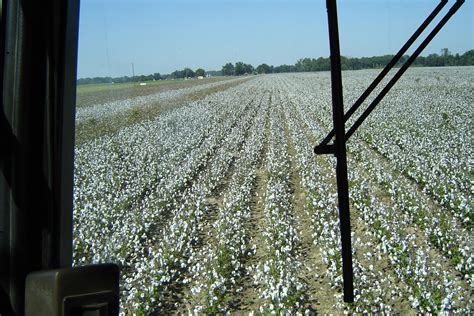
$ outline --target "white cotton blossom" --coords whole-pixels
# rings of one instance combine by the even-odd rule
[[[347,306],[343,303],[340,231],[335,176],[336,161],[333,156],[314,156],[313,147],[332,128],[330,74],[325,72],[256,76],[234,87],[207,96],[110,134],[84,142],[75,148],[74,207],[74,265],[116,261],[121,267],[121,315],[159,313],[218,314],[233,313],[239,298],[254,295],[250,313],[295,315],[312,314],[315,301],[322,302],[328,310],[317,313],[347,314],[352,313],[389,314],[412,308],[416,313],[467,314],[472,313],[470,291],[474,288],[471,216],[473,149],[468,145],[472,143],[473,67],[420,69],[407,72],[347,144],[349,170],[355,303]],[[153,106],[155,101],[174,98],[220,86],[215,84],[78,108],[77,119],[81,125],[94,118],[105,124],[114,124],[114,118],[130,109]],[[378,72],[364,71],[344,72],[344,99],[351,105]]]

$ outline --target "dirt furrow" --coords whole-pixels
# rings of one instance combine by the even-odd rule
[[[259,289],[254,280],[254,275],[256,267],[264,255],[264,251],[263,247],[264,243],[262,234],[264,227],[264,210],[265,192],[268,175],[265,163],[265,159],[268,150],[269,128],[269,117],[267,111],[266,116],[265,128],[263,132],[264,136],[264,140],[258,164],[254,186],[252,190],[251,209],[251,215],[250,220],[245,224],[250,240],[250,244],[254,248],[253,255],[248,257],[246,261],[242,262],[245,272],[245,277],[239,280],[239,285],[242,290],[235,307],[235,311],[241,313],[245,313],[253,311],[257,311],[262,304],[259,295]],[[271,102],[271,94],[268,102]]]
[[[331,313],[335,304],[335,292],[326,276],[326,270],[327,268],[323,262],[319,248],[314,245],[311,229],[312,223],[310,214],[305,210],[306,198],[306,193],[302,185],[299,167],[297,160],[297,154],[294,143],[291,137],[289,128],[285,117],[284,125],[288,151],[290,158],[291,180],[291,185],[293,193],[293,209],[297,225],[297,229],[300,234],[301,245],[299,251],[301,252],[303,260],[303,271],[301,271],[301,277],[305,280],[308,287],[306,307],[308,311],[318,313]]]
[[[158,234],[159,232],[168,222],[173,214],[173,209],[179,208],[179,206],[182,202],[183,196],[187,190],[191,188],[198,179],[205,171],[207,169],[212,167],[212,161],[215,157],[219,149],[219,145],[215,145],[212,149],[205,157],[204,161],[199,164],[189,177],[173,194],[168,203],[164,203],[168,206],[160,218],[159,222],[153,223],[150,227],[150,232],[153,234]],[[212,208],[220,203],[218,197],[222,191],[219,185],[218,185],[210,196],[208,201]],[[238,123],[241,118],[237,118],[220,139],[219,144],[230,135]],[[229,173],[229,169],[232,169],[232,164],[236,157],[233,156],[226,174],[223,178],[225,183]],[[246,113],[255,101],[254,99],[248,104],[246,105],[242,113]],[[204,143],[209,136],[207,133],[199,142],[198,147]],[[147,188],[147,192],[152,192],[159,183],[155,183],[155,187]],[[240,149],[244,143],[242,141],[238,147]],[[246,126],[246,132],[247,133],[250,126]],[[135,203],[139,204],[136,200]],[[219,193],[215,192],[219,191]]]
[[[359,261],[362,266],[367,267],[372,266],[374,270],[381,270],[390,281],[390,285],[385,296],[386,302],[394,307],[393,311],[396,313],[411,313],[416,312],[411,307],[409,302],[400,298],[409,296],[409,289],[396,275],[394,269],[387,258],[374,256],[369,258],[365,256],[358,256],[357,253],[363,254],[374,253],[373,248],[380,242],[368,233],[371,229],[364,221],[351,200],[351,222],[352,230],[356,239],[359,238],[358,242],[352,244],[356,253],[355,258]],[[447,272],[458,288],[465,288],[465,284],[459,280],[459,276],[454,272],[454,268],[438,249],[431,248],[429,254],[431,259],[435,262],[444,266],[443,271]],[[356,164],[355,168],[363,174],[365,179],[367,179],[371,186],[369,191],[381,197],[381,201],[390,209],[398,209],[388,197],[382,194],[383,190],[379,185],[375,183],[369,175],[365,173],[361,167]],[[422,244],[426,244],[430,242],[415,225],[409,224],[406,228],[407,232],[415,234],[418,241]],[[328,172],[335,172],[333,166],[330,165],[328,160],[322,157],[318,157],[319,164]],[[310,135],[312,142],[316,143],[315,135]],[[351,159],[351,153],[347,157]],[[468,288],[464,292],[469,293]]]
[[[366,257],[365,254],[374,253],[373,247],[376,241],[372,237],[367,234],[367,228],[365,224],[357,214],[353,205],[351,207],[351,229],[354,233],[353,250],[355,254],[354,259],[358,261],[358,265],[362,267],[372,267],[371,269],[383,271],[388,277],[392,285],[397,289],[403,289],[407,287],[397,281],[396,276],[390,270],[390,265],[387,259],[379,256]],[[322,174],[331,173],[335,173],[335,169],[327,158],[323,156],[315,156],[315,162],[321,170]],[[334,299],[336,295],[327,296],[326,294],[323,304],[319,304],[317,309],[318,313],[330,313],[336,304]],[[412,311],[406,303],[392,299],[395,295],[385,295],[385,292],[383,298],[385,302],[398,307],[398,312],[408,311]],[[327,277],[321,280],[321,290],[326,293],[334,292],[335,290],[330,286],[330,281]],[[307,125],[301,120],[303,128],[303,132],[308,139],[312,144],[316,141],[314,135],[310,133]],[[324,276],[327,268],[325,264],[320,259],[319,268]],[[332,187],[336,186],[335,176],[330,178]],[[311,225],[311,219],[310,215],[306,213],[308,225]],[[355,279],[355,287],[357,288],[359,280]],[[294,107],[294,112],[297,113],[297,109]],[[310,233],[309,238],[313,238]],[[319,253],[319,259],[322,256]]]
[[[406,191],[412,192],[416,192],[417,199],[422,202],[424,208],[426,206],[427,214],[431,216],[436,216],[432,214],[440,214],[452,212],[445,207],[441,205],[429,194],[425,192],[415,180],[395,168],[385,156],[371,146],[365,141],[359,138],[356,141],[361,143],[370,159],[379,163],[383,166],[383,171],[393,178],[401,181]],[[376,183],[372,176],[366,172],[363,165],[354,158],[358,155],[348,146],[348,157],[349,169],[351,164],[355,163],[358,171],[362,172],[372,185],[375,193],[384,203],[392,209],[397,209],[386,189],[382,188],[380,184]],[[430,237],[427,241],[434,246],[432,251],[441,257],[443,264],[451,270],[456,270],[453,264],[453,260],[446,260],[447,254],[440,250],[440,246],[436,245]],[[410,224],[413,230],[418,232],[418,236],[423,240],[428,239],[419,231],[425,229],[421,226],[429,224],[424,222],[420,225],[414,223]],[[461,223],[454,217],[450,217],[448,220],[454,222],[457,229],[465,226],[465,223]],[[312,144],[318,144],[321,139],[316,139],[314,135],[310,135]],[[322,122],[313,114],[314,119],[321,127]],[[463,277],[457,271],[458,277]]]
[[[453,210],[438,202],[433,194],[427,192],[423,188],[421,184],[417,183],[415,179],[402,170],[398,170],[390,161],[389,159],[378,150],[364,140],[360,138],[357,140],[364,144],[368,155],[371,159],[375,160],[383,166],[385,172],[391,176],[400,180],[403,184],[403,186],[406,190],[416,192],[419,199],[427,206],[429,210],[436,210],[453,214]],[[457,216],[452,216],[450,220],[456,221],[458,226],[463,226],[469,228],[470,223],[459,221]]]
[[[208,251],[217,245],[217,228],[215,224],[219,216],[219,211],[223,208],[224,196],[229,190],[230,181],[236,171],[235,164],[239,157],[247,140],[252,126],[256,117],[248,116],[249,120],[243,124],[244,132],[240,142],[235,146],[230,159],[226,164],[226,169],[223,175],[214,186],[213,190],[208,195],[206,199],[206,211],[203,216],[202,223],[199,227],[198,231],[197,242],[193,243],[194,263],[204,262]],[[199,303],[192,292],[193,280],[195,276],[188,270],[183,270],[178,281],[176,281],[177,285],[173,292],[175,301],[173,305],[177,307],[177,311],[181,314],[193,311],[194,305]],[[251,109],[257,113],[262,105],[262,101],[257,101],[253,100],[250,104],[246,106],[246,109]],[[209,160],[206,164],[206,168],[213,168],[212,164]],[[232,129],[236,126],[237,122],[233,122]],[[220,149],[216,148],[216,152]],[[194,180],[189,183],[194,183]]]

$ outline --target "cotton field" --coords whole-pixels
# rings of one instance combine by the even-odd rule
[[[350,191],[355,302],[350,305],[343,303],[341,257],[334,156],[314,156],[313,148],[332,127],[330,73],[261,75],[195,101],[178,106],[157,116],[82,143],[75,150],[74,231],[74,265],[114,261],[121,269],[121,312],[126,315],[160,313],[212,314],[229,312],[286,314],[341,313],[472,313],[474,284],[473,221],[472,205],[474,186],[473,169],[474,67],[410,69],[347,144]],[[108,102],[78,110],[78,121],[97,115],[113,124],[114,115],[122,110],[144,105],[154,97],[118,101],[118,107]],[[379,72],[375,70],[343,72],[345,108],[353,103]],[[194,91],[168,91],[166,98]]]

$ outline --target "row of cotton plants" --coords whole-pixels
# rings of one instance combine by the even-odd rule
[[[363,190],[363,185],[356,180],[364,179],[364,175],[358,174],[353,176],[351,197],[356,207],[360,212],[362,219],[377,231],[390,232],[390,237],[394,238],[392,246],[393,252],[389,257],[392,264],[400,263],[395,270],[400,278],[409,285],[408,298],[412,302],[412,307],[418,309],[422,312],[431,311],[448,310],[455,308],[453,302],[457,302],[461,311],[466,307],[466,298],[461,295],[467,291],[454,282],[453,274],[446,272],[440,264],[431,264],[426,257],[430,249],[424,245],[423,240],[413,233],[407,233],[404,229],[409,221],[402,216],[396,217],[397,213],[382,203],[376,204],[371,203],[377,198],[376,192],[366,190],[365,201],[358,190]],[[386,253],[387,249],[383,245],[389,241],[388,237],[383,237],[373,234],[378,237],[382,253]],[[375,223],[368,221],[369,215],[374,216],[378,214],[379,218]],[[412,250],[410,258],[405,258],[408,249]],[[350,170],[358,171],[354,167]],[[429,278],[425,277],[429,274]]]
[[[320,248],[323,259],[328,267],[328,275],[333,287],[337,289],[342,288],[339,224],[337,215],[335,189],[333,183],[333,177],[327,167],[332,167],[331,161],[315,162],[314,155],[308,135],[307,125],[310,121],[310,114],[302,113],[306,108],[296,106],[292,103],[297,101],[297,96],[289,97],[286,109],[286,115],[289,128],[292,132],[292,141],[295,145],[298,170],[301,176],[301,185],[308,193],[306,197],[305,211],[313,218],[313,233],[314,243]],[[355,301],[350,310],[357,312],[389,312],[392,308],[389,303],[393,303],[387,296],[387,291],[390,287],[390,279],[371,264],[380,258],[381,253],[365,246],[371,239],[364,231],[364,235],[353,239],[353,265],[355,277]],[[343,309],[343,305],[339,304],[333,308]],[[337,300],[341,302],[342,296],[338,295]]]
[[[311,217],[313,225],[312,229],[313,241],[320,248],[324,263],[327,265],[327,274],[334,288],[340,289],[342,286],[339,225],[337,215],[337,205],[334,187],[331,186],[333,175],[324,172],[316,163],[311,148],[311,144],[308,139],[303,124],[305,118],[298,113],[296,109],[291,105],[287,107],[287,120],[291,134],[291,139],[294,144],[296,152],[296,161],[301,178],[301,185],[306,191],[306,201],[305,210]],[[338,299],[343,298],[340,295]]]
[[[430,245],[415,231],[405,224],[409,221],[406,216],[383,204],[373,192],[370,186],[355,169],[350,173],[351,189],[351,198],[362,219],[367,223],[373,236],[378,239],[377,248],[387,255],[397,276],[408,286],[408,298],[412,307],[417,309],[421,312],[455,311],[464,313],[469,311],[467,305],[469,298],[461,282],[457,282],[455,274],[444,266],[438,255],[432,253]]]
[[[385,157],[401,172],[413,180],[439,203],[447,208],[467,227],[471,228],[473,222],[471,209],[472,191],[472,123],[474,98],[472,78],[473,67],[450,68],[412,69],[399,81],[357,132],[356,137],[361,137],[367,144]],[[296,89],[305,95],[314,111],[322,112],[320,119],[326,129],[332,127],[331,102],[318,103],[322,98],[330,102],[329,73],[322,73],[315,75],[297,75],[293,77]],[[343,72],[344,86],[344,96],[346,108],[354,102],[377,74],[375,70]],[[364,107],[364,105],[349,122],[351,124]]]
[[[243,263],[247,260],[249,256],[254,255],[255,248],[251,245],[249,233],[250,227],[252,191],[255,185],[257,167],[261,160],[261,154],[264,142],[264,136],[262,132],[265,128],[268,105],[262,101],[269,97],[265,93],[254,122],[248,133],[248,137],[235,162],[234,166],[235,170],[231,177],[227,188],[222,197],[222,205],[218,206],[216,221],[214,225],[216,238],[213,242],[203,249],[203,256],[196,256],[195,264],[191,268],[191,280],[192,284],[190,301],[194,303],[194,312],[213,314],[219,312],[227,312],[232,300],[231,295],[238,296],[242,289],[238,283],[249,271],[244,269]]]
[[[283,124],[283,116],[281,100],[278,90],[273,90],[269,120],[269,135],[266,159],[265,161],[268,177],[264,197],[264,220],[265,226],[262,233],[264,242],[265,257],[256,268],[255,281],[260,287],[260,295],[264,302],[260,312],[292,313],[304,310],[303,304],[306,293],[306,285],[300,275],[302,257],[298,250],[299,240],[299,234],[296,228],[292,199],[290,179],[289,159]]]
[[[233,158],[233,153],[237,151],[244,141],[246,132],[250,126],[251,120],[255,114],[255,105],[238,120],[232,124],[232,128],[222,142],[224,145],[219,147],[212,159],[193,181],[191,185],[187,188],[173,212],[174,216],[171,224],[157,234],[164,238],[158,241],[157,252],[150,258],[145,258],[143,264],[147,266],[150,273],[145,276],[135,275],[135,279],[131,281],[130,288],[135,289],[144,289],[133,292],[130,300],[141,310],[148,312],[154,309],[145,309],[149,298],[151,308],[163,308],[167,300],[167,294],[173,295],[167,288],[187,281],[181,279],[182,272],[187,270],[190,266],[195,264],[194,259],[196,255],[193,251],[195,246],[199,241],[199,234],[204,224],[203,219],[210,209],[207,200],[226,172]],[[228,121],[233,122],[231,118],[227,116]]]
[[[416,253],[420,259],[424,251],[430,252],[429,246],[434,245],[451,261],[452,266],[439,265],[430,267],[433,275],[442,270],[445,279],[432,281],[439,284],[448,283],[452,286],[443,291],[433,286],[433,295],[429,292],[429,288],[423,288],[428,298],[421,296],[418,284],[414,287],[419,296],[409,295],[413,307],[418,308],[422,311],[435,310],[449,310],[458,308],[462,311],[469,303],[469,298],[463,296],[471,286],[473,254],[472,253],[472,230],[463,226],[461,221],[465,223],[465,218],[458,215],[451,207],[451,212],[445,210],[435,203],[431,203],[431,208],[422,197],[424,193],[410,188],[409,183],[398,181],[382,167],[376,157],[368,155],[369,148],[360,144],[356,139],[348,144],[356,149],[352,151],[361,162],[364,172],[357,174],[356,179],[377,179],[384,187],[382,189],[369,191],[372,200],[379,194],[389,196],[394,204],[387,205],[385,202],[377,207],[373,205],[364,209],[368,213],[374,213],[374,208],[378,211],[385,209],[385,214],[381,213],[381,217],[388,216],[393,219],[396,224],[404,226],[414,224],[426,237],[421,239],[419,235],[408,237],[413,239],[413,246],[425,244],[425,248],[420,250],[420,245]],[[466,287],[459,284],[459,280],[454,273],[446,273],[452,267],[459,270],[467,281]],[[376,222],[376,229],[384,232],[391,229],[387,226],[380,226],[380,222]],[[329,127],[329,118],[316,120],[313,115],[313,120]],[[469,156],[463,156],[457,153],[458,160],[469,161]],[[329,103],[323,101],[318,104],[323,105],[322,109],[327,111]],[[360,190],[360,182],[354,181],[351,185]],[[397,237],[404,236],[404,232],[398,232],[393,236]],[[414,257],[408,260],[422,264],[421,259],[417,261]],[[426,240],[430,241],[432,245],[426,245]],[[468,208],[463,212],[469,212]],[[422,267],[417,271],[423,271]],[[377,165],[376,170],[373,165]],[[356,193],[352,194],[357,197]],[[312,130],[320,130],[316,128]]]
[[[138,96],[120,100],[84,107],[78,106],[76,113],[76,122],[79,123],[92,119],[98,120],[101,119],[110,118],[114,116],[125,112],[135,107],[139,107],[156,106],[157,103],[165,101],[179,98],[183,96],[188,95],[205,90],[221,86],[233,81],[242,81],[241,77],[236,79],[227,80],[203,84],[184,88],[161,91],[153,94],[142,96]]]
[[[328,156],[315,157],[313,147],[333,127],[329,73],[265,75],[161,114],[156,118],[123,128],[116,133],[91,140],[76,147],[74,207],[74,265],[115,261],[121,268],[121,310],[123,314],[182,313],[207,314],[239,312],[294,314],[311,312],[402,313],[471,312],[473,281],[472,227],[470,201],[472,197],[470,131],[473,95],[471,82],[467,78],[474,68],[437,70],[412,71],[387,98],[348,143],[355,301],[351,306],[342,303],[341,248],[335,176],[335,158]],[[345,72],[345,98],[351,103],[375,75],[375,71]],[[318,271],[307,272],[310,260],[318,260]],[[103,121],[113,124],[113,114],[105,114]],[[143,101],[143,107],[155,101]],[[328,286],[320,288],[321,279]]]
[[[130,254],[130,248],[127,242],[132,242],[132,238],[123,233],[129,229],[133,232],[137,229],[136,220],[140,223],[142,219],[136,215],[149,210],[149,225],[154,225],[159,218],[161,212],[174,207],[176,197],[222,141],[245,108],[245,102],[250,102],[249,97],[242,99],[243,95],[229,93],[218,97],[229,102],[235,102],[238,98],[244,101],[240,107],[230,106],[221,101],[222,106],[214,106],[213,101],[193,103],[159,119],[123,129],[116,135],[103,137],[76,148],[75,169],[75,218],[76,248],[75,256],[76,263],[95,262],[106,259],[118,260],[123,263]],[[221,114],[228,115],[229,119],[225,125],[221,123]],[[106,238],[98,238],[98,233],[103,234]],[[215,124],[218,128],[212,129]],[[112,241],[123,241],[118,243]]]
[[[471,178],[473,149],[472,148],[472,132],[474,96],[472,92],[473,85],[466,82],[466,76],[473,76],[459,69],[458,77],[454,77],[457,81],[441,84],[432,75],[426,79],[424,85],[410,85],[406,82],[394,91],[383,105],[383,110],[375,112],[368,122],[369,128],[361,129],[361,137],[374,147],[394,165],[405,174],[416,181],[419,186],[435,198],[437,202],[444,206],[467,227],[473,227],[473,218],[471,210],[472,182]],[[413,78],[407,77],[407,81]]]
[[[400,175],[393,175],[387,171],[387,169],[380,160],[374,159],[360,142],[354,142],[351,145],[351,153],[354,158],[354,162],[359,164],[358,167],[363,169],[375,183],[381,187],[380,193],[390,198],[394,208],[402,212],[406,215],[407,224],[413,225],[414,223],[424,234],[426,239],[442,252],[445,257],[449,259],[454,267],[461,272],[469,285],[471,284],[474,258],[472,251],[472,239],[468,238],[470,230],[465,227],[457,221],[457,219],[444,209],[432,203],[426,198],[422,192],[415,190],[406,190],[411,185],[403,180]]]
[[[134,273],[129,280],[125,280],[125,286],[131,289],[125,306],[132,306],[132,310],[137,310],[144,313],[148,313],[160,308],[168,308],[169,299],[177,285],[187,283],[187,280],[182,279],[183,272],[189,270],[191,266],[195,264],[196,252],[194,246],[200,242],[200,234],[205,224],[205,216],[211,209],[208,200],[229,168],[232,161],[234,152],[238,152],[244,141],[246,133],[249,128],[256,113],[257,106],[252,106],[247,112],[242,115],[241,119],[232,124],[231,129],[205,168],[200,171],[190,186],[185,189],[176,208],[172,210],[173,216],[171,221],[159,231],[154,232],[155,238],[151,233],[147,240],[150,245],[148,255],[143,257],[137,264],[141,273]],[[232,118],[228,117],[226,119],[233,123]],[[234,108],[239,106],[235,103]]]
[[[414,224],[412,218],[421,217],[424,222],[425,233],[431,230],[430,237],[435,230],[439,236],[441,229],[439,224],[450,225],[453,229],[445,239],[446,243],[452,243],[449,237],[460,243],[452,248],[458,251],[452,255],[464,256],[456,266],[467,271],[472,271],[471,265],[472,255],[469,251],[470,237],[467,231],[459,228],[454,219],[448,220],[447,216],[437,218],[436,213],[423,213],[423,209],[414,208],[412,213],[408,212],[403,213],[391,206],[378,200],[377,193],[374,189],[369,190],[366,182],[360,180],[368,177],[352,166],[351,197],[355,206],[360,212],[362,218],[371,228],[378,241],[382,253],[390,253],[389,259],[395,267],[395,271],[400,279],[409,286],[407,296],[413,307],[423,312],[450,310],[465,311],[470,297],[464,297],[467,291],[465,287],[460,284],[454,274],[447,272],[444,266],[433,257],[428,256],[431,252],[430,247],[423,238],[411,231],[405,229],[407,224]],[[399,205],[402,209],[415,205],[408,204],[409,198],[400,201]],[[365,168],[368,164],[366,155],[363,159]],[[367,148],[361,148],[360,153],[367,153]],[[406,187],[402,189],[406,195],[410,195]],[[469,281],[470,276],[466,273],[466,277]],[[369,177],[377,177],[373,173]],[[319,135],[319,140],[324,135]],[[359,193],[365,191],[365,195]],[[374,215],[378,219],[373,219]],[[392,246],[387,246],[388,242]],[[460,234],[454,237],[456,233]]]
[[[130,296],[124,291],[125,299],[132,297],[137,288],[129,285],[143,276],[143,261],[150,257],[159,235],[157,234],[164,218],[170,218],[188,203],[192,209],[196,208],[196,200],[188,197],[190,191],[186,185],[197,177],[199,172],[208,164],[216,166],[209,161],[221,143],[231,140],[237,127],[243,126],[242,113],[250,118],[251,112],[245,111],[253,101],[253,93],[231,91],[211,96],[207,102],[193,103],[155,121],[147,122],[122,130],[116,135],[101,138],[76,149],[75,233],[75,249],[74,256],[76,264],[110,261],[120,263],[123,267],[124,289],[130,289]],[[211,177],[206,173],[207,181],[214,181],[217,176]],[[207,194],[209,189],[204,185],[199,189]],[[141,306],[142,297],[135,301],[136,307]],[[233,151],[219,150],[229,157]],[[179,247],[179,242],[172,245]]]

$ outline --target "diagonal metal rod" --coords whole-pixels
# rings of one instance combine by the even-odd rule
[[[332,100],[334,128],[336,132],[335,147],[335,152],[337,160],[336,171],[338,195],[338,202],[341,234],[342,256],[342,264],[344,288],[344,301],[351,304],[354,300],[353,285],[352,252],[351,249],[351,237],[348,184],[347,164],[345,134],[343,100],[342,79],[339,41],[336,0],[326,0],[328,19],[330,47]]]
[[[345,123],[360,106],[373,91],[388,73],[397,63],[416,40],[423,32],[439,13],[446,4],[447,4],[448,0],[441,0],[437,6],[407,41],[394,57],[392,59],[379,74],[376,78],[352,106],[344,116],[344,121]],[[335,133],[334,127],[328,134],[324,140],[318,145],[318,147],[327,145],[332,138],[334,137]]]
[[[461,7],[465,0],[457,0],[456,2],[425,39],[410,57],[402,66],[399,70],[389,82],[356,121],[346,134],[345,140],[347,141],[354,133],[357,129],[370,114],[378,104],[385,96],[420,54],[437,34],[444,26],[448,21],[457,11]]]

